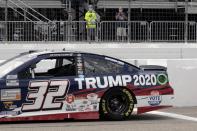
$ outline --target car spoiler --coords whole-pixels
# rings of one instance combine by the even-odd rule
[[[163,66],[151,65],[142,65],[138,67],[142,70],[146,70],[144,71],[149,70],[154,70],[163,71],[167,71],[167,68]]]

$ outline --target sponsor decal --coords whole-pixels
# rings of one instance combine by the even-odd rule
[[[75,100],[75,96],[71,94],[70,94],[66,96],[66,102],[70,104],[74,102]]]
[[[14,103],[12,102],[3,102],[5,109],[13,110],[17,108],[17,106],[12,104]]]
[[[6,80],[6,86],[11,87],[18,87],[19,85],[19,80]]]
[[[6,79],[9,80],[13,80],[18,79],[18,76],[16,75],[7,75]]]
[[[64,110],[65,108],[65,110],[70,112],[70,111],[74,112],[79,111],[77,112],[92,111],[98,111],[99,109],[99,100],[98,95],[94,93],[91,93],[89,94],[85,97],[75,97],[71,96],[70,94],[70,96],[65,102]],[[71,100],[68,100],[69,98]],[[74,97],[74,101],[73,100]]]
[[[98,95],[95,93],[91,93],[87,95],[87,99],[92,103],[90,104],[97,104],[98,102]]]
[[[21,89],[2,89],[1,92],[1,101],[17,101],[21,100]]]
[[[76,104],[66,104],[65,107],[66,105],[65,110],[68,111],[77,111],[77,107]]]
[[[79,105],[78,110],[81,111],[98,111],[98,102],[95,102],[87,100],[83,100],[81,105]]]
[[[160,91],[153,91],[149,94],[152,95],[148,97],[148,103],[152,106],[156,106],[160,105],[162,101],[162,97],[159,92]]]
[[[132,75],[134,76],[129,75],[125,75],[109,76],[98,77],[82,78],[75,78],[74,80],[78,83],[78,87],[80,90],[83,89],[83,84],[84,82],[86,86],[86,89],[95,88],[103,88],[119,86],[126,86],[131,83],[134,83],[134,86],[138,86],[142,87],[147,86],[155,86],[157,83],[157,79],[155,75],[153,74],[146,74],[144,75]]]
[[[91,110],[89,106],[90,106],[91,102],[87,100],[83,100],[81,104],[80,106],[79,104],[78,110],[81,111],[90,111]]]
[[[164,85],[168,82],[168,78],[166,74],[160,74],[157,76],[157,80],[160,85]]]
[[[95,93],[91,93],[87,95],[88,102],[89,100],[91,102],[90,106],[89,106],[91,110],[95,111],[99,109],[96,108],[98,108],[99,100],[98,95]]]
[[[77,57],[77,65],[78,75],[83,75],[84,73],[84,68],[81,57]]]
[[[64,54],[66,53],[62,53],[58,54],[50,54],[50,57],[55,57],[68,56],[73,56],[73,54],[72,53]]]
[[[16,116],[22,113],[19,111],[2,111],[1,113],[0,111],[0,116]]]

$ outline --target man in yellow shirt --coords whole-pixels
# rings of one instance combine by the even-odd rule
[[[89,5],[89,10],[86,12],[85,17],[86,22],[87,36],[87,40],[90,41],[95,40],[96,32],[97,17],[97,14],[94,10],[92,5]]]

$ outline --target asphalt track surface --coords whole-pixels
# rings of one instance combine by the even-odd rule
[[[189,107],[185,108],[174,108],[157,111],[148,113],[141,115],[133,115],[130,120],[124,121],[101,121],[97,120],[75,121],[71,120],[67,121],[63,121],[41,122],[27,122],[5,123],[1,123],[0,126],[0,131],[197,131],[197,107]]]

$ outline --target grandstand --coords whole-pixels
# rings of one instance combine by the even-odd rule
[[[185,19],[184,15],[185,9],[185,4],[184,0],[131,0],[130,4],[131,12],[131,20],[143,20],[147,21],[170,20],[176,20],[181,21]],[[41,13],[51,20],[55,19],[56,20],[65,20],[68,18],[64,16],[68,11],[68,1],[70,0],[8,0],[8,6],[15,8],[22,12],[19,8],[26,8],[28,11],[28,7],[23,4],[22,3],[26,4],[32,8],[34,8]],[[129,0],[88,0],[90,1],[82,0],[71,0],[73,20],[79,20],[84,15],[85,11],[86,8],[89,3],[93,4],[102,17],[103,20],[114,20],[114,14],[117,10],[117,8],[122,7],[126,10],[129,8]],[[190,14],[190,20],[192,20],[196,21],[197,7],[197,0],[192,0],[189,4],[188,11]],[[4,10],[6,6],[6,0],[1,0],[0,9],[0,19],[4,21],[4,14],[5,14]],[[12,16],[15,16],[13,15],[15,11],[10,8],[8,17],[9,16],[8,20],[19,20]],[[23,20],[22,16],[21,18],[20,16],[20,20]],[[19,13],[15,13],[16,16]]]
[[[187,0],[0,0],[0,40],[4,40],[13,41],[17,40],[22,41],[49,41],[86,41],[87,35],[85,29],[84,17],[88,4],[93,4],[97,13],[101,16],[101,22],[97,24],[99,28],[97,31],[97,41],[103,41],[107,42],[113,41],[117,41],[116,36],[116,31],[115,16],[118,8],[120,7],[124,8],[124,12],[128,15],[130,15],[130,20],[124,23],[127,29],[128,38],[121,42],[127,42],[138,41],[136,42],[162,41],[179,42],[185,40],[185,35],[187,35],[187,41],[196,42],[197,38],[196,32],[197,26],[197,0],[189,0],[187,5]],[[188,25],[185,21],[186,17],[188,13]],[[29,21],[28,24],[23,21]],[[36,21],[42,21],[40,22],[34,22]],[[6,25],[7,29],[4,29]]]

